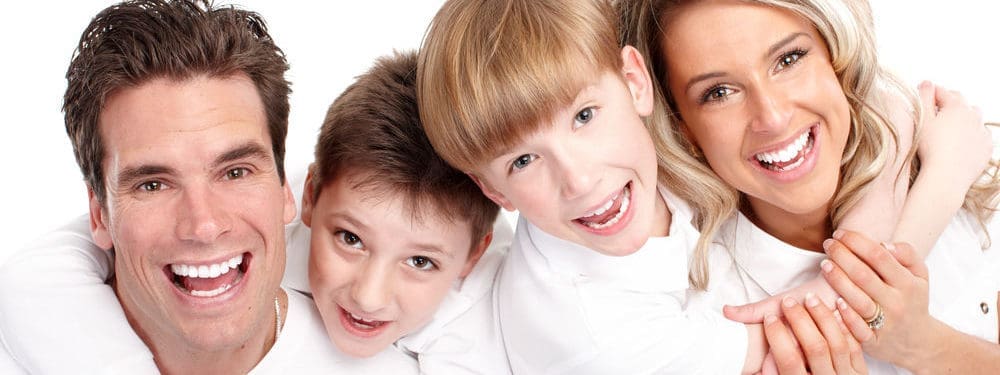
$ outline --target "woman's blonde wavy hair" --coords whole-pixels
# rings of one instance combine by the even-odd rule
[[[826,41],[834,70],[849,104],[851,117],[851,129],[841,162],[840,185],[832,201],[830,218],[835,228],[848,211],[857,204],[884,167],[891,164],[898,143],[898,133],[886,115],[887,98],[894,96],[905,98],[917,119],[923,117],[915,91],[879,65],[874,36],[874,24],[867,0],[747,0],[750,2],[787,10],[810,21]],[[679,113],[667,86],[667,75],[660,43],[663,32],[662,22],[667,22],[680,8],[697,0],[614,0],[620,20],[619,44],[635,46],[647,60],[655,85],[656,104],[651,122],[666,125],[652,132],[662,161],[669,161],[686,172],[681,178],[688,180],[686,186],[698,186],[697,190],[675,189],[677,194],[690,202],[696,214],[696,222],[702,234],[692,262],[692,283],[701,289],[708,284],[707,256],[708,247],[722,223],[738,209],[748,209],[741,194],[727,184],[711,170],[706,160],[691,154],[694,147],[681,130]],[[1000,191],[996,170],[998,163],[994,160],[981,179],[967,193],[963,207],[973,213],[983,227],[992,214]],[[919,160],[912,162],[911,183],[919,171]],[[916,147],[902,157],[914,159]]]

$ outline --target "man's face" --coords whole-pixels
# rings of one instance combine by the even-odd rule
[[[189,351],[237,349],[252,337],[274,331],[273,303],[284,269],[284,225],[294,219],[295,207],[289,188],[278,178],[263,106],[254,84],[244,74],[224,79],[199,76],[181,81],[157,79],[111,94],[100,116],[100,133],[106,148],[102,164],[108,193],[104,208],[91,196],[92,232],[96,243],[106,249],[115,248],[115,290],[132,326],[154,351],[176,344]]]

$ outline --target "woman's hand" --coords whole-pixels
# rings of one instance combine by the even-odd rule
[[[768,315],[764,321],[764,331],[771,351],[765,359],[762,369],[762,374],[867,374],[867,369],[860,345],[854,338],[836,312],[829,309],[812,294],[807,294],[804,306],[791,298],[782,299],[781,308],[785,322],[773,315]]]
[[[754,324],[763,322],[765,316],[772,315],[778,317],[782,316],[781,302],[786,298],[790,298],[800,303],[804,303],[806,295],[811,294],[815,296],[829,308],[834,308],[838,295],[823,276],[817,277],[798,286],[782,293],[757,302],[738,306],[727,305],[723,307],[724,316],[728,319],[747,324]]]
[[[838,302],[838,309],[847,327],[869,355],[908,368],[908,362],[921,357],[923,346],[937,342],[934,338],[940,323],[928,314],[928,271],[923,262],[908,244],[882,245],[851,231],[836,231],[833,239],[825,241],[824,246],[830,258],[821,264],[823,273],[832,287],[843,297]],[[871,328],[866,320],[874,318],[879,307],[884,315],[881,327]]]

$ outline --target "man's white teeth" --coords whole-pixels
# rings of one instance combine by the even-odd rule
[[[213,297],[221,294],[230,289],[232,285],[227,283],[213,290],[208,291],[194,290],[187,291],[192,295],[198,297]]]
[[[227,273],[239,267],[242,263],[244,255],[240,254],[230,259],[217,264],[207,265],[197,265],[173,264],[170,266],[173,273],[177,276],[195,278],[215,278]],[[210,293],[215,291],[203,291],[203,293]]]
[[[783,149],[771,152],[765,152],[754,155],[758,161],[769,163],[784,163],[790,161],[798,155],[807,144],[811,131],[805,132],[793,142]]]
[[[627,211],[630,203],[630,187],[626,186],[621,197],[622,202],[617,214],[610,219],[603,223],[598,223],[583,221],[583,224],[593,229],[603,229],[618,223]],[[600,213],[594,215],[598,215],[602,214],[608,210],[613,202],[613,199],[599,209]]]

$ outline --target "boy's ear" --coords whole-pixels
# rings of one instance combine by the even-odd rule
[[[632,96],[634,107],[639,115],[645,117],[652,113],[654,101],[653,93],[652,80],[650,75],[647,69],[642,55],[637,49],[631,46],[624,46],[621,52],[622,64],[622,76]]]
[[[90,227],[92,238],[95,244],[102,249],[107,250],[111,250],[113,246],[113,242],[108,227],[108,218],[106,213],[93,190],[88,186],[89,209]]]
[[[510,202],[500,193],[496,191],[487,183],[471,173],[466,174],[477,184],[485,196],[501,207],[508,211],[512,211],[515,209]]]
[[[313,185],[315,164],[310,164],[303,189],[302,200],[302,206],[301,219],[302,223],[311,228],[311,222],[312,210],[315,203],[314,200],[314,189]]]
[[[486,250],[492,242],[493,232],[489,231],[470,251],[470,252],[460,276],[462,278],[466,277],[472,271],[479,260],[485,253]]]

